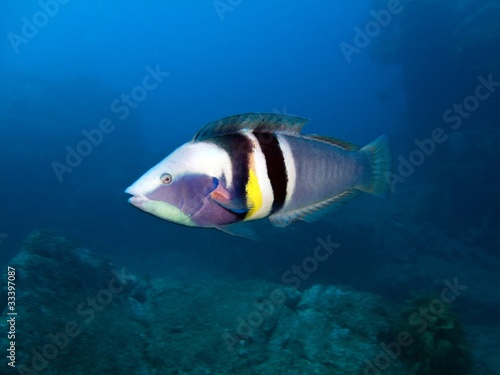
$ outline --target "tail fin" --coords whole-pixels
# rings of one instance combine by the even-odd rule
[[[362,191],[379,196],[385,196],[388,194],[389,184],[386,177],[391,168],[392,162],[392,158],[390,150],[389,143],[387,136],[383,135],[369,144],[362,148],[360,152],[367,154],[371,170],[371,175],[365,186],[363,186]]]

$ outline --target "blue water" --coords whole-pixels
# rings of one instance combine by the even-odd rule
[[[336,255],[304,280],[303,287],[317,283],[339,283],[402,300],[410,296],[412,290],[436,287],[444,277],[459,277],[477,285],[474,293],[487,293],[498,287],[500,233],[499,164],[500,38],[498,1],[400,1],[271,1],[145,1],[41,1],[6,2],[0,15],[0,162],[2,206],[0,212],[0,259],[4,265],[16,253],[25,237],[34,229],[50,228],[96,252],[111,255],[117,263],[129,265],[136,273],[178,278],[229,277],[283,282],[281,274],[313,252],[317,238],[330,236],[342,246]],[[182,143],[189,141],[202,125],[223,117],[246,112],[273,112],[299,115],[310,119],[303,132],[327,135],[364,145],[384,133],[391,139],[395,173],[389,178],[393,192],[386,200],[364,195],[336,212],[331,217],[314,224],[296,223],[285,229],[274,228],[266,219],[253,225],[263,241],[255,243],[212,230],[182,227],[150,216],[129,205],[123,190]],[[472,321],[494,316],[492,310],[470,312],[465,305],[462,312]],[[481,272],[488,272],[490,283],[481,283]],[[413,277],[403,278],[409,268]],[[436,259],[447,263],[446,271]]]

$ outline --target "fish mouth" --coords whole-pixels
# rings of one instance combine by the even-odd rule
[[[144,203],[148,201],[148,198],[141,194],[139,194],[129,187],[125,191],[126,195],[127,194],[133,195],[128,200],[129,203],[136,207],[141,208]]]
[[[133,196],[128,199],[128,202],[137,207],[140,207],[149,199],[143,196]]]
[[[146,212],[165,220],[188,226],[198,226],[195,222],[191,220],[191,215],[184,213],[181,209],[170,203],[151,199],[142,194],[133,185],[126,189],[125,193],[132,195],[128,200],[132,205]]]

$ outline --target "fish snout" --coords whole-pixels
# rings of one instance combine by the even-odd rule
[[[141,207],[148,199],[146,197],[140,196],[131,196],[128,201],[133,205],[137,207]]]
[[[128,199],[128,202],[137,207],[141,207],[148,199],[147,197],[135,190],[133,185],[125,189],[125,193],[133,196]]]

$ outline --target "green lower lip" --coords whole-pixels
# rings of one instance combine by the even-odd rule
[[[136,202],[131,201],[132,204],[141,209],[162,219],[174,222],[180,224],[188,226],[196,226],[196,224],[191,220],[190,216],[185,213],[175,206],[165,202],[149,200],[150,199],[139,198]]]

